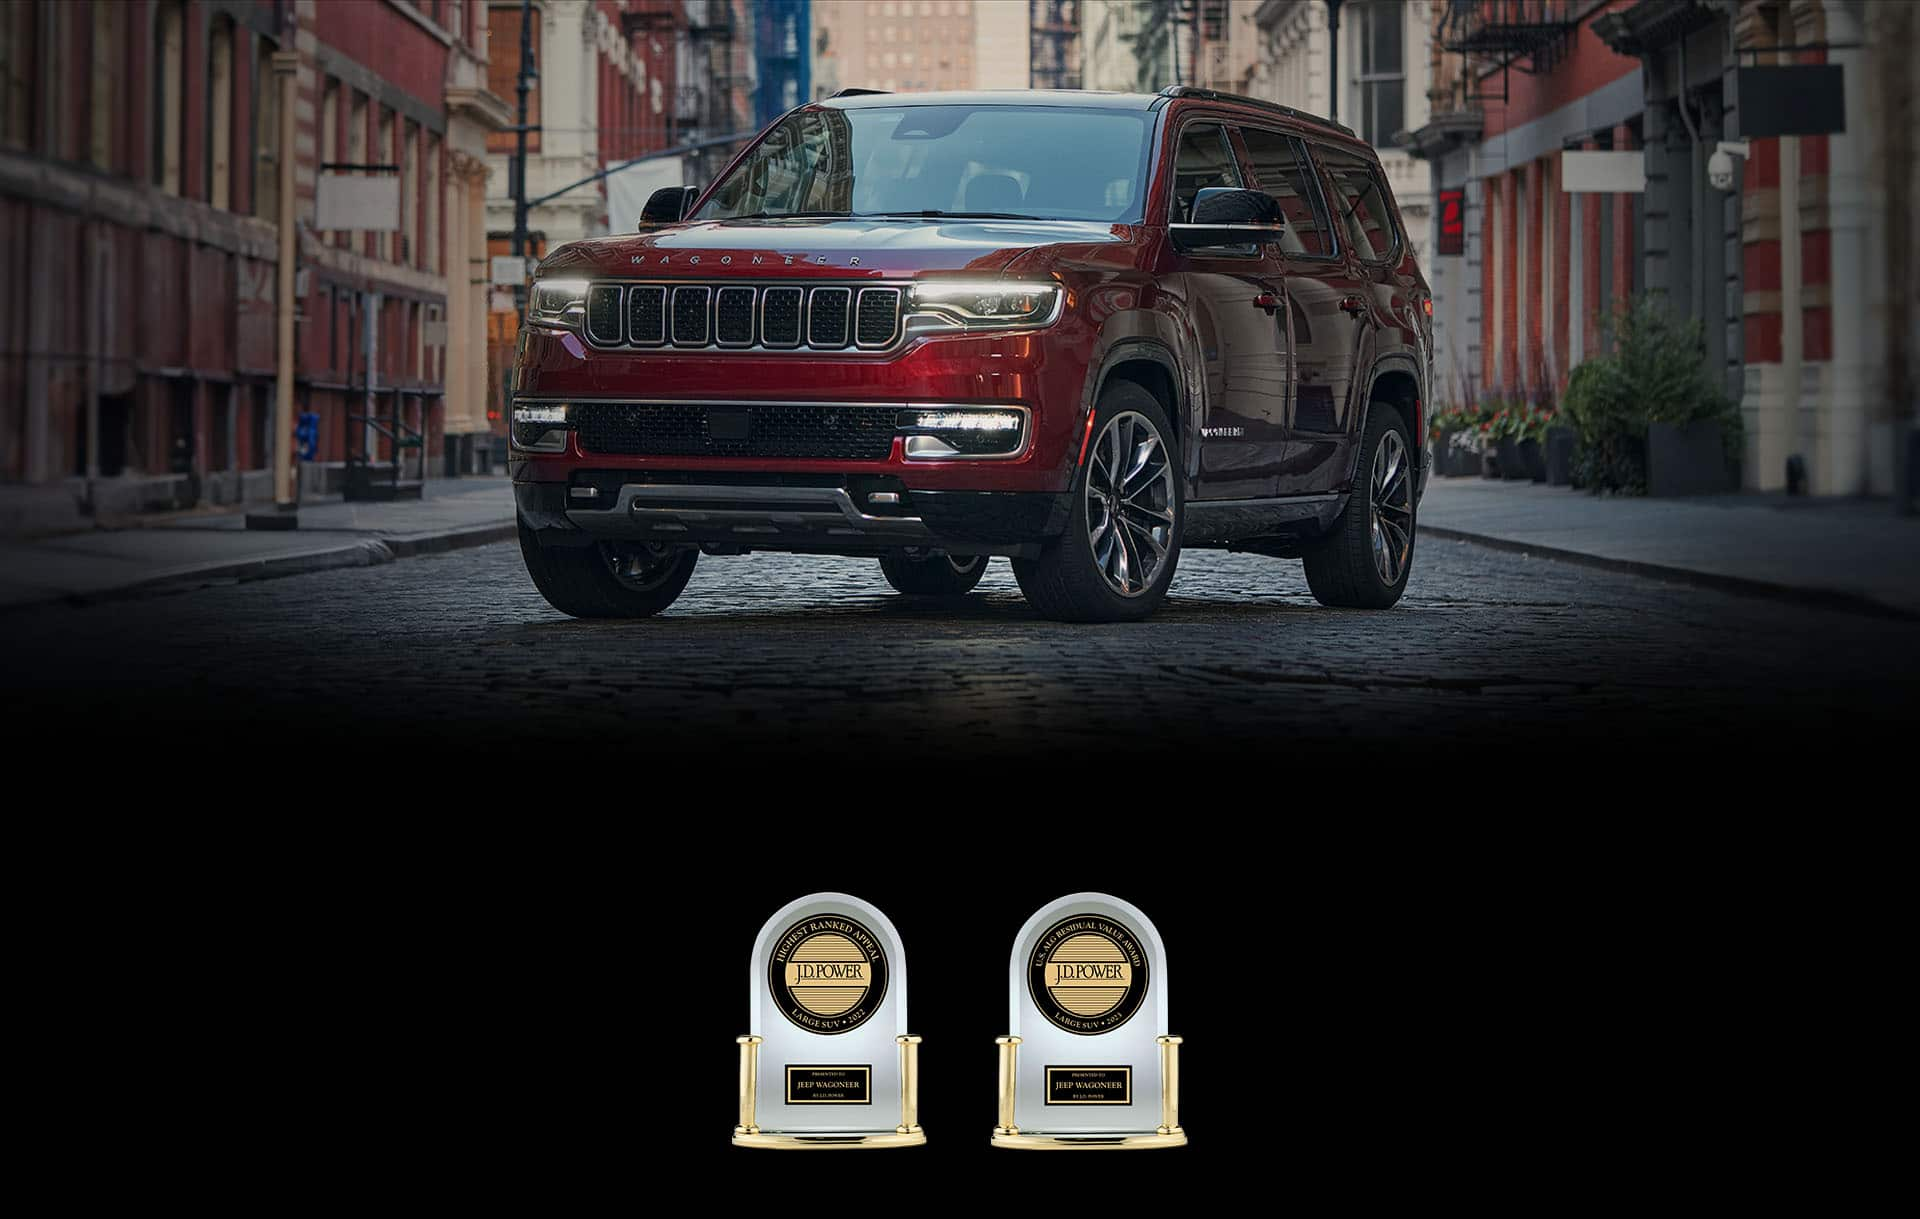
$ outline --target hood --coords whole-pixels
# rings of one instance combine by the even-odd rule
[[[1026,253],[1046,247],[1095,247],[1132,241],[1135,230],[1126,224],[1075,221],[826,219],[695,222],[644,233],[571,242],[553,251],[540,265],[541,276],[682,278],[891,277],[942,271],[1003,272]]]

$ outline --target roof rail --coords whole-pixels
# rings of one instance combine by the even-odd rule
[[[870,95],[889,94],[890,90],[857,87],[848,87],[840,89],[829,95],[829,99]]]
[[[1249,106],[1277,113],[1304,123],[1332,129],[1357,138],[1356,133],[1349,127],[1334,120],[1270,101],[1189,85],[1170,85],[1159,92],[1161,96],[1170,98],[1187,97],[1208,99]]]

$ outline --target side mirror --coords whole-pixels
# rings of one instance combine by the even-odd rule
[[[651,194],[643,208],[639,227],[643,229],[676,223],[685,218],[698,194],[698,188],[682,186],[658,189]]]
[[[1196,194],[1189,222],[1170,224],[1176,245],[1184,250],[1243,246],[1254,243],[1277,240],[1284,229],[1284,219],[1277,200],[1262,191],[1229,188],[1202,188]]]

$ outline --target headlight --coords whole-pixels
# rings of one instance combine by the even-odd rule
[[[511,437],[515,447],[523,450],[541,452],[560,452],[565,450],[569,427],[567,404],[528,404],[515,406],[512,413]]]
[[[935,279],[917,282],[909,291],[909,328],[919,331],[993,331],[1048,326],[1058,319],[1064,294],[1059,284],[1043,282]]]
[[[536,281],[528,296],[528,324],[556,327],[577,331],[581,329],[585,314],[585,302],[589,284],[585,279],[555,279]]]
[[[1027,413],[1024,409],[1007,407],[939,407],[903,410],[897,419],[897,430],[904,435],[904,455],[910,459],[927,459],[1016,457],[1024,450]]]

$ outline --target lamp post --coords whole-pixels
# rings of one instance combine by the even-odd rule
[[[1329,88],[1330,93],[1328,118],[1338,121],[1338,103],[1340,90],[1338,66],[1339,38],[1339,23],[1340,9],[1345,0],[1325,0],[1329,15],[1329,45],[1330,49]]]

